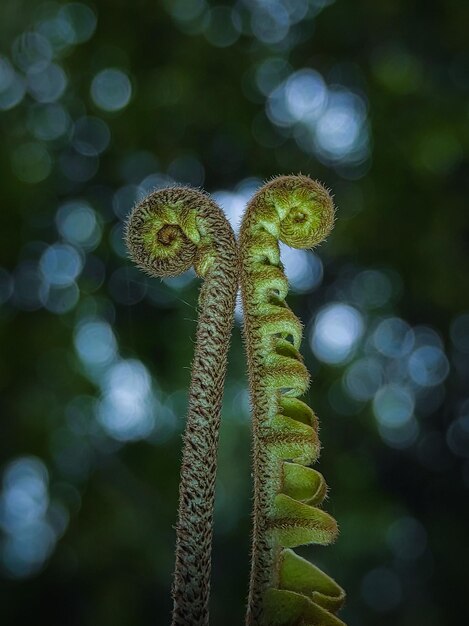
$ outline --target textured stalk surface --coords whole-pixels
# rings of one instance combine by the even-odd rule
[[[199,295],[199,316],[190,388],[188,414],[183,446],[178,519],[176,530],[176,560],[173,587],[173,625],[200,626],[209,624],[209,606],[212,530],[218,443],[222,398],[239,272],[237,248],[231,227],[219,207],[205,194],[194,189],[176,187],[154,192],[133,209],[127,225],[126,238],[130,255],[140,268],[154,276],[165,276],[179,274],[193,265],[198,275],[205,279]]]
[[[303,326],[284,301],[289,287],[280,261],[279,240],[295,248],[310,248],[319,243],[328,235],[334,223],[334,207],[330,196],[320,184],[304,176],[286,176],[274,179],[259,190],[248,205],[242,224],[240,236],[241,284],[244,312],[244,331],[248,365],[253,421],[254,512],[253,517],[252,563],[247,622],[251,626],[279,625],[312,626],[339,626],[344,624],[334,614],[344,601],[344,592],[336,583],[312,564],[296,555],[289,549],[307,543],[329,544],[337,535],[337,525],[332,517],[319,508],[326,494],[327,487],[321,474],[308,466],[318,458],[320,448],[317,433],[317,420],[311,409],[298,398],[309,387],[309,376],[299,352]]]

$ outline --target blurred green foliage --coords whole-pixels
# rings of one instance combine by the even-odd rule
[[[292,286],[290,303],[306,325],[303,353],[314,378],[309,401],[320,417],[323,451],[320,466],[332,489],[328,509],[342,526],[336,546],[301,551],[338,579],[349,595],[343,618],[349,625],[458,626],[469,621],[464,589],[469,477],[469,253],[468,184],[469,4],[461,2],[381,2],[333,0],[244,0],[225,4],[198,0],[67,2],[4,0],[0,8],[0,163],[2,178],[0,217],[0,384],[1,472],[0,513],[1,615],[3,624],[143,626],[168,623],[180,449],[195,328],[198,282],[192,274],[161,282],[148,279],[131,266],[122,245],[122,223],[134,202],[149,190],[175,181],[203,186],[214,194],[236,226],[248,197],[261,181],[275,174],[302,171],[320,179],[333,189],[339,213],[335,232],[316,254],[282,251]],[[251,490],[249,406],[239,323],[234,332],[222,425],[213,568],[212,624],[242,624],[248,577]]]

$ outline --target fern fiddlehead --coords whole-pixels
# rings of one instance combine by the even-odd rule
[[[316,460],[319,454],[316,417],[310,408],[298,398],[309,387],[309,376],[299,353],[302,331],[301,323],[285,303],[288,285],[280,260],[278,240],[297,248],[310,248],[322,241],[332,229],[334,218],[334,205],[327,191],[318,183],[305,176],[282,176],[271,181],[258,191],[248,205],[240,231],[241,283],[244,314],[244,330],[253,417],[253,447],[254,503],[251,574],[247,621],[249,625],[343,626],[343,622],[334,615],[344,601],[344,592],[332,579],[289,549],[307,543],[327,544],[333,541],[337,533],[337,525],[332,517],[318,507],[325,496],[327,487],[321,474],[308,466]]]
[[[178,518],[176,529],[176,561],[173,585],[173,625],[206,626],[209,622],[209,604],[212,527],[220,414],[229,343],[232,326],[239,271],[237,247],[231,227],[219,207],[205,194],[197,190],[183,187],[175,187],[153,192],[134,208],[127,223],[125,236],[130,256],[141,269],[153,276],[169,276],[179,274],[193,265],[198,275],[204,278],[199,297],[199,316],[189,395],[188,413],[183,447]]]

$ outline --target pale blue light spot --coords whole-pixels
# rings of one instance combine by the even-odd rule
[[[41,257],[39,266],[45,280],[51,285],[64,287],[74,282],[78,277],[81,272],[83,265],[83,259],[75,248],[67,244],[56,243],[48,247],[44,252]]]
[[[6,532],[15,532],[18,527],[30,524],[45,515],[49,503],[47,486],[48,480],[47,469],[41,461],[33,457],[21,457],[8,465],[3,478],[4,487],[1,502],[1,525]]]
[[[445,380],[449,372],[449,365],[447,357],[441,349],[435,346],[423,346],[418,348],[409,356],[408,367],[409,374],[412,380],[419,385],[426,387],[436,386]]]
[[[271,44],[280,42],[286,37],[289,31],[290,23],[289,15],[284,6],[279,2],[274,0],[270,2],[260,4],[254,7],[251,16],[251,28],[255,37],[264,43]]]
[[[428,326],[420,325],[416,325],[413,329],[415,337],[415,347],[428,346],[433,346],[443,350],[443,344],[442,339],[439,333],[434,329]]]
[[[364,129],[364,124],[366,117],[365,108],[361,99],[356,95],[342,89],[341,90],[331,91],[329,95],[327,107],[317,122],[315,138],[317,148],[320,154],[333,160],[340,160],[348,156],[357,148]]]
[[[146,367],[138,360],[122,360],[113,365],[107,373],[103,387],[103,396],[99,404],[97,415],[99,421],[108,434],[120,441],[135,440],[147,437],[153,429],[155,424],[153,396],[151,389],[151,379]]]
[[[390,447],[397,449],[404,449],[409,447],[416,442],[420,431],[418,422],[413,415],[406,422],[395,425],[390,425],[379,423],[378,426],[379,433],[384,442]]]
[[[84,4],[77,2],[73,2],[63,5],[57,16],[69,26],[64,32],[67,42],[71,44],[78,44],[83,43],[91,38],[95,30],[97,22],[96,16],[90,7]]]
[[[101,71],[94,77],[91,86],[91,96],[95,104],[103,110],[111,112],[118,111],[127,106],[130,101],[132,93],[132,87],[128,76],[121,70],[113,68],[109,68]]]
[[[327,88],[321,75],[317,72],[311,69],[305,69],[294,73],[288,78],[285,90],[286,100],[286,104],[292,118],[297,121],[313,121],[318,119],[327,102]]]
[[[56,540],[56,536],[47,519],[49,508],[48,479],[47,469],[41,461],[34,457],[20,457],[8,465],[3,476],[3,489],[0,499],[0,525],[5,535],[2,547],[2,558],[4,567],[10,576],[17,577],[26,577],[39,570],[54,548]]]
[[[292,114],[287,102],[286,91],[286,83],[284,82],[273,89],[273,90],[269,95],[266,105],[266,113],[270,120],[276,125],[280,127],[291,127],[296,121]]]
[[[45,308],[53,313],[60,315],[69,312],[75,307],[79,300],[80,292],[76,283],[74,282],[65,286],[54,286],[46,284],[42,286],[41,295],[41,299]]]
[[[39,72],[28,73],[27,78],[27,83],[29,92],[38,103],[51,103],[57,101],[63,94],[67,85],[67,79],[64,70],[58,65],[52,63]]]
[[[78,245],[87,250],[93,250],[98,244],[101,237],[101,228],[97,220],[96,213],[86,201],[80,200],[73,200],[64,204],[58,209],[56,217],[56,222],[58,230],[63,237],[69,242],[73,244]]]
[[[278,86],[281,81],[287,77],[292,70],[291,65],[286,60],[281,57],[269,57],[261,62],[257,67],[255,76],[256,84],[259,90],[263,95],[268,96],[274,88]]]
[[[339,364],[347,360],[353,353],[364,331],[364,323],[362,315],[353,306],[338,303],[325,306],[318,314],[315,322],[310,340],[311,348],[318,359],[330,364]]]
[[[28,73],[40,72],[46,69],[52,59],[53,53],[52,48],[48,40],[44,37],[37,33],[31,32],[25,32],[14,40],[12,48],[12,53],[13,59],[16,64],[23,72]]]
[[[308,11],[310,7],[311,0],[283,0],[283,4],[288,13],[289,17],[291,23],[297,23],[307,16]]]
[[[373,335],[373,342],[378,351],[388,357],[397,358],[404,356],[412,350],[414,343],[414,333],[408,324],[403,320],[399,318],[387,318],[379,323]]]
[[[414,409],[415,401],[414,397],[410,390],[394,384],[389,384],[381,388],[376,394],[373,403],[373,408],[376,418],[381,425],[392,427],[398,427],[406,423],[412,417]]]
[[[5,542],[3,552],[3,559],[4,565],[7,570],[12,576],[20,578],[27,577],[38,571],[53,551],[56,541],[55,533],[48,522],[44,520],[39,520],[29,526],[25,526],[21,531],[12,535],[8,536]]]
[[[76,352],[85,366],[92,367],[97,366],[102,367],[110,364],[117,357],[117,342],[110,325],[106,322],[98,319],[86,321],[81,324],[76,331],[74,340]]]

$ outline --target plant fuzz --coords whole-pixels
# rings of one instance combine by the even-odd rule
[[[176,560],[173,587],[173,626],[207,626],[209,622],[209,603],[213,513],[221,405],[239,274],[238,253],[232,229],[220,208],[203,192],[185,187],[174,187],[153,192],[134,208],[127,223],[125,237],[130,256],[141,269],[152,276],[172,276],[185,271],[193,265],[197,274],[205,279],[199,295],[199,314],[189,396],[187,421],[183,445],[178,518],[176,529]]]
[[[253,422],[253,452],[254,500],[251,576],[247,620],[248,626],[344,626],[343,622],[334,615],[344,601],[344,592],[333,580],[309,562],[295,554],[290,548],[309,543],[328,544],[334,540],[338,532],[336,521],[319,507],[326,495],[327,487],[321,474],[308,466],[317,460],[320,448],[317,432],[317,419],[311,409],[297,397],[305,393],[309,385],[309,376],[299,352],[302,335],[302,325],[285,302],[288,290],[288,283],[280,261],[279,240],[295,248],[310,248],[318,244],[329,234],[334,222],[334,205],[328,192],[317,182],[305,176],[283,176],[274,179],[259,190],[248,204],[242,223],[240,235],[241,285],[244,314],[244,334],[248,366]]]

